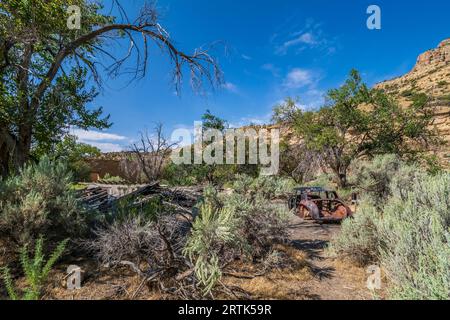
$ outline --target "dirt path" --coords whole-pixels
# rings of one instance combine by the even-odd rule
[[[319,224],[309,221],[305,221],[293,215],[290,226],[292,245],[299,250],[305,252],[313,273],[313,279],[304,283],[304,290],[308,292],[308,296],[313,299],[317,299],[328,300],[332,299],[343,300],[358,300],[373,299],[365,285],[367,276],[364,269],[356,267],[349,263],[336,260],[327,256],[325,250],[333,235],[337,234],[340,230],[340,226],[336,224]]]

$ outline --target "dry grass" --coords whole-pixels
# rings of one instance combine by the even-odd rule
[[[298,299],[305,299],[309,297],[307,291],[304,287],[304,283],[312,278],[312,274],[307,261],[307,256],[305,253],[288,246],[282,246],[280,245],[275,247],[276,250],[285,253],[289,258],[289,266],[281,269],[277,269],[251,279],[244,279],[231,276],[224,277],[223,281],[226,285],[239,287],[248,293],[255,299],[283,299],[287,300]],[[245,275],[250,276],[255,273],[255,265],[249,264],[240,264],[233,267],[246,271]]]

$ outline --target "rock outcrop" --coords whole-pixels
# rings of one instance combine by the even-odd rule
[[[430,151],[437,155],[445,166],[450,167],[450,39],[446,39],[440,43],[438,47],[422,54],[418,57],[417,62],[413,69],[405,75],[397,78],[380,83],[376,87],[382,89],[391,94],[397,97],[401,105],[406,108],[411,105],[411,98],[413,93],[424,93],[431,97],[431,103],[435,109],[434,121],[433,125],[439,133],[440,137],[448,144]]]

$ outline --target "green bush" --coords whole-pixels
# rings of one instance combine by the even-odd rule
[[[349,179],[355,190],[359,192],[362,197],[375,205],[383,205],[392,194],[391,182],[396,179],[396,188],[406,189],[415,179],[427,174],[416,165],[408,165],[397,156],[388,154],[377,156],[371,161],[358,161],[354,163],[351,169],[351,173]]]
[[[241,194],[245,194],[249,193],[254,194],[260,194],[263,198],[268,199],[272,199],[279,198],[285,196],[292,191],[295,186],[295,182],[291,179],[282,177],[270,176],[260,176],[256,178],[253,178],[247,175],[236,175],[234,180],[233,187],[234,191]]]
[[[205,294],[210,293],[221,277],[223,267],[238,258],[242,260],[248,260],[254,262],[263,262],[272,251],[274,244],[286,242],[288,237],[287,228],[287,221],[288,213],[284,207],[279,207],[270,203],[268,199],[263,197],[268,193],[256,192],[242,192],[249,186],[253,186],[255,181],[244,176],[240,176],[237,182],[239,192],[234,192],[230,195],[219,194],[211,185],[205,188],[203,198],[200,203],[199,214],[194,221],[193,227],[184,251],[194,266],[196,277]],[[259,180],[259,183],[269,183],[267,179]]]
[[[45,235],[50,246],[64,239],[79,236],[87,227],[86,221],[87,214],[76,201],[75,192],[71,189],[72,177],[65,164],[51,161],[47,158],[43,158],[39,163],[25,167],[17,176],[10,177],[0,182],[0,239],[5,241],[8,245],[8,249],[16,252],[23,246],[32,246],[34,242],[41,234]]]
[[[222,266],[225,260],[229,257],[227,253],[233,248],[238,241],[236,229],[238,221],[234,212],[229,209],[216,209],[210,202],[205,202],[200,209],[200,214],[195,220],[193,225],[191,234],[184,250],[185,255],[193,262],[196,276],[199,283],[203,288],[203,293],[208,294],[220,279],[222,275]]]
[[[366,202],[362,204],[357,213],[352,219],[347,219],[343,221],[340,233],[337,237],[333,238],[329,249],[334,253],[338,255],[349,259],[361,266],[365,266],[378,261],[379,234],[377,228],[377,220],[380,214],[376,208]]]
[[[41,298],[43,287],[47,279],[52,268],[56,262],[62,255],[66,247],[68,241],[67,239],[61,242],[52,253],[47,261],[45,262],[45,257],[43,252],[44,246],[44,239],[42,236],[37,240],[34,252],[34,257],[30,259],[26,245],[23,247],[20,254],[20,260],[26,280],[27,286],[22,297],[19,297],[15,288],[8,268],[4,268],[3,273],[4,282],[9,296],[11,300],[16,300],[20,299],[27,300],[38,300]]]
[[[332,188],[333,182],[332,184],[333,179],[332,175],[328,174],[320,174],[314,179],[313,180],[306,183],[305,182],[305,186],[309,186],[320,187],[330,189]]]
[[[370,182],[366,185],[373,187],[368,194],[368,198],[359,209],[353,219],[346,220],[339,235],[331,241],[331,250],[341,256],[346,256],[361,264],[378,263],[382,265],[389,281],[389,293],[391,298],[402,299],[450,299],[450,173],[430,175],[416,167],[399,164],[394,171],[390,165],[385,166],[387,172],[383,174],[383,168],[377,160],[371,168],[377,170],[362,170],[375,179],[361,180]],[[375,207],[375,195],[382,197]],[[391,182],[386,189],[387,181]],[[393,161],[387,163],[397,163]]]
[[[118,176],[113,176],[108,173],[103,177],[103,178],[99,180],[99,183],[112,184],[125,184],[127,181],[122,178]]]
[[[430,176],[416,180],[409,190],[401,188],[393,187],[394,194],[385,207],[383,214],[383,218],[378,221],[378,228],[381,240],[380,251],[380,260],[392,284],[391,294],[392,298],[409,299],[450,299],[450,174],[442,174],[435,176]]]

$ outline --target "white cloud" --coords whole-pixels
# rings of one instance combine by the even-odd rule
[[[116,141],[126,140],[128,138],[126,137],[115,134],[102,132],[78,129],[72,129],[71,131],[73,135],[77,136],[80,141],[82,140],[95,141],[109,140]]]
[[[313,19],[309,19],[302,30],[298,31],[285,35],[281,37],[284,41],[275,46],[275,54],[280,55],[286,55],[290,49],[295,49],[295,54],[298,54],[302,52],[307,49],[311,49],[313,48],[325,51],[329,54],[333,54],[336,49],[333,45],[334,40],[330,40],[326,38],[322,29],[322,25],[319,23],[315,23]]]
[[[223,84],[223,88],[230,92],[234,93],[238,93],[239,92],[238,87],[234,84],[230,82],[227,82]]]
[[[272,64],[270,63],[268,63],[263,65],[260,67],[264,70],[271,72],[274,77],[278,77],[281,70]]]
[[[243,117],[236,121],[230,123],[230,128],[240,128],[251,124],[256,125],[262,125],[267,124],[271,121],[272,112],[269,113],[261,116],[247,116]]]
[[[304,87],[310,85],[314,83],[315,78],[314,74],[310,71],[308,70],[297,68],[293,68],[287,75],[284,81],[283,86],[288,89],[296,89]]]
[[[243,54],[240,56],[245,60],[252,60],[252,58],[250,56]]]
[[[325,92],[321,90],[315,88],[311,88],[311,89],[305,92],[302,96],[307,105],[306,109],[313,109],[321,107],[325,102]]]
[[[118,144],[110,143],[104,142],[106,143],[98,142],[94,142],[90,141],[92,142],[84,142],[96,147],[101,150],[101,152],[105,153],[112,152],[119,152],[124,151],[125,148],[122,146]]]
[[[312,33],[308,32],[298,36],[297,38],[287,41],[283,44],[283,48],[287,49],[287,48],[298,45],[299,44],[304,44],[313,45],[317,44],[317,40],[316,42],[315,37]]]
[[[129,139],[127,137],[116,134],[96,131],[87,130],[79,129],[71,129],[70,133],[76,136],[80,142],[88,144],[94,146],[98,148],[103,152],[117,152],[122,151],[125,149],[124,145],[129,143]],[[121,143],[116,143],[120,141]]]

